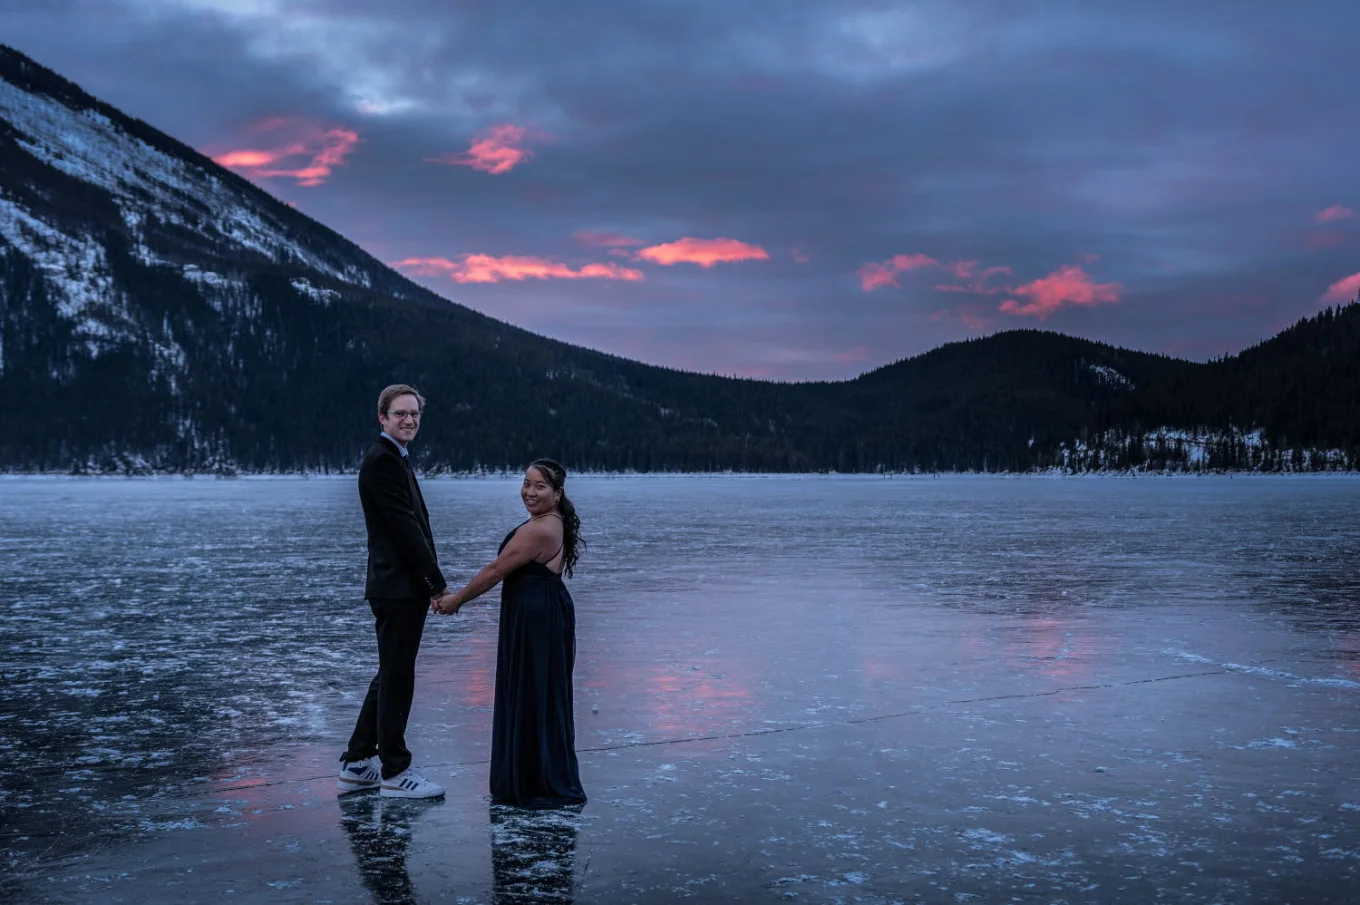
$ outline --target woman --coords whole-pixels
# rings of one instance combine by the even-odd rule
[[[490,791],[494,803],[539,809],[579,805],[585,802],[574,745],[572,676],[575,656],[575,607],[561,575],[571,576],[583,545],[579,532],[580,522],[573,506],[564,493],[565,469],[552,459],[538,459],[526,469],[520,495],[530,518],[506,535],[495,560],[483,567],[461,590],[432,600],[432,608],[439,614],[455,614],[462,605],[502,583],[494,709]]]

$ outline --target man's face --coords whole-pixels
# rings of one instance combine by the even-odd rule
[[[386,414],[380,414],[379,419],[383,430],[404,447],[415,437],[420,425],[420,406],[416,397],[410,394],[404,394],[393,398]]]

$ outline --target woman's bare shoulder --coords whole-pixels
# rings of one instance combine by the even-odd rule
[[[527,539],[532,539],[536,541],[555,542],[562,536],[562,524],[559,518],[546,517],[531,520],[521,527],[520,533],[525,535]]]

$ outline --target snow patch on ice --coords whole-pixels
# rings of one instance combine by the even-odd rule
[[[967,830],[961,832],[962,837],[975,841],[999,845],[1013,841],[1013,837],[998,833],[982,828]]]
[[[194,818],[188,818],[173,820],[156,821],[143,818],[139,822],[139,828],[144,832],[170,831],[189,830],[202,828],[203,824]]]

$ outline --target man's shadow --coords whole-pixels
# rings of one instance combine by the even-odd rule
[[[385,799],[375,794],[352,794],[340,798],[341,823],[347,835],[357,863],[361,880],[376,905],[411,905],[416,901],[406,862],[411,839],[411,824],[430,808],[441,804],[440,800]]]
[[[574,899],[575,877],[575,854],[582,806],[550,810],[529,810],[493,804],[490,808],[494,905],[519,905],[523,903],[561,903],[571,905]]]

